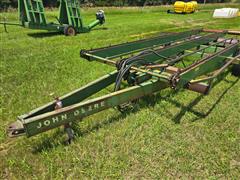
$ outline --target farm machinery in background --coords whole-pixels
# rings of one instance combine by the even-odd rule
[[[197,1],[183,2],[185,1],[176,1],[174,4],[174,11],[168,10],[167,13],[176,14],[188,14],[193,13],[198,9],[198,5]]]
[[[70,128],[72,122],[82,121],[84,117],[90,116],[106,109],[115,107],[122,112],[128,111],[133,109],[138,101],[145,96],[151,95],[169,87],[175,91],[181,89],[185,89],[203,94],[208,94],[216,81],[223,73],[227,69],[231,70],[234,76],[240,77],[240,41],[236,37],[226,36],[227,31],[215,31],[211,32],[206,30],[198,29],[177,33],[171,33],[136,41],[95,49],[80,51],[80,56],[91,63],[95,61],[115,67],[115,70],[86,85],[26,114],[19,116],[16,122],[12,123],[7,130],[9,137],[15,137],[23,135],[30,137],[61,126],[66,125]],[[99,97],[89,98],[110,86],[114,90],[111,92]],[[69,133],[69,138],[72,138],[73,133]]]
[[[60,5],[59,6],[59,16],[55,18],[57,19],[58,23],[52,23],[54,22],[47,23],[46,17],[42,0],[18,0],[18,9],[19,23],[10,23],[6,22],[6,17],[5,21],[0,23],[4,25],[6,32],[6,25],[19,25],[26,28],[35,29],[45,30],[59,32],[63,33],[68,36],[73,36],[79,33],[84,33],[88,32],[97,25],[101,25],[105,23],[105,18],[104,11],[100,10],[96,13],[96,20],[87,26],[84,25],[80,10],[80,5],[78,0],[59,0]]]

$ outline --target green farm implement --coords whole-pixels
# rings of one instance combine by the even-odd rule
[[[60,5],[59,8],[59,16],[55,18],[57,19],[58,23],[52,23],[54,22],[47,23],[46,17],[42,0],[18,0],[18,7],[19,23],[7,23],[5,18],[5,21],[0,23],[4,25],[6,32],[6,25],[19,25],[26,28],[34,29],[38,29],[59,32],[66,34],[64,35],[73,36],[79,33],[84,33],[88,32],[97,25],[101,25],[105,23],[105,18],[104,11],[100,10],[96,13],[96,20],[87,26],[84,25],[80,10],[80,5],[78,0],[59,0]]]
[[[16,137],[22,135],[30,137],[44,132],[73,122],[80,121],[85,117],[89,116],[109,108],[115,107],[122,112],[132,110],[141,98],[158,92],[167,88],[171,88],[174,90],[185,89],[204,94],[208,94],[211,89],[213,84],[220,76],[227,69],[231,70],[233,75],[240,77],[240,43],[238,38],[229,36],[225,31],[216,33],[205,32],[201,29],[194,30],[177,33],[169,33],[155,37],[140,40],[96,49],[86,50],[81,50],[79,55],[83,58],[91,62],[95,61],[116,67],[116,70],[76,90],[24,115],[19,116],[17,121],[11,124],[8,128],[8,133],[10,137]],[[91,96],[108,87],[112,87],[113,91],[103,96],[90,99]]]

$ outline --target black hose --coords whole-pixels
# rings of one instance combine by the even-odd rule
[[[147,60],[141,57],[143,55],[149,52],[151,52],[160,57],[161,58],[163,58],[169,60],[169,58],[165,56],[159,54],[157,51],[153,50],[149,49],[151,50],[146,50],[140,53],[136,56],[125,59],[120,60],[116,65],[119,72],[117,76],[115,85],[114,90],[115,91],[119,90],[122,79],[125,79],[126,81],[130,68],[134,65],[138,65],[140,63],[142,65],[148,65],[153,63],[151,63],[147,62]]]
[[[145,65],[147,64],[144,59],[138,58],[140,59],[126,59],[121,61],[123,62],[118,63],[118,66],[119,72],[117,76],[115,84],[114,91],[116,91],[120,89],[120,86],[123,78],[124,79],[126,80],[128,76],[129,72],[129,71],[133,65],[137,65],[137,64],[141,63],[141,65]]]

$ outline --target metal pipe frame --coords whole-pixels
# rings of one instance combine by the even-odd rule
[[[128,81],[129,87],[115,91],[106,95],[88,100],[91,96],[115,83],[119,76],[120,71],[119,69],[100,78],[79,89],[59,98],[63,105],[61,109],[55,110],[55,100],[24,115],[18,117],[18,120],[10,125],[7,129],[10,137],[16,137],[22,135],[30,137],[55,128],[74,121],[81,121],[83,118],[112,107],[118,106],[124,103],[133,101],[142,97],[148,95],[158,92],[166,88],[172,88],[176,89],[184,88],[201,93],[206,94],[209,90],[211,84],[201,83],[204,81],[212,81],[232,64],[239,60],[239,46],[240,44],[238,40],[231,43],[227,43],[227,39],[217,42],[217,40],[225,35],[223,32],[211,34],[203,34],[202,31],[194,31],[194,39],[191,33],[188,32],[175,34],[175,40],[174,44],[166,46],[162,49],[162,42],[168,44],[172,43],[172,39],[168,39],[170,35],[165,35],[153,38],[107,47],[94,50],[81,50],[80,56],[91,61],[95,60],[102,63],[113,66],[118,66],[119,62],[115,60],[120,57],[124,53],[131,56],[120,60],[123,62],[131,62],[128,60],[133,60],[134,64],[125,64],[129,71],[126,78],[120,82]],[[180,60],[184,61],[189,57],[195,57],[191,64],[183,68],[179,66]],[[206,54],[205,49],[214,49],[210,54]],[[199,59],[199,53],[203,53],[208,55]],[[142,64],[137,60],[144,59],[146,64]],[[156,46],[157,41],[160,48],[152,49],[152,47]],[[216,47],[223,42],[224,47],[220,48]],[[212,76],[205,78],[201,76],[206,76],[212,72]],[[110,52],[114,58],[108,59]],[[129,52],[126,51],[125,47],[129,47]],[[202,45],[206,45],[206,47],[201,48]],[[145,48],[143,52],[143,48],[142,42]],[[134,81],[131,84],[130,80]],[[201,34],[195,34],[197,32]],[[135,52],[141,52],[138,54]]]
[[[207,77],[194,80],[190,81],[191,84],[203,82],[215,79],[217,76],[218,76],[231,65],[236,61],[240,59],[240,55],[238,55],[232,58],[227,62],[219,69],[214,72],[211,76]],[[226,58],[227,60],[227,57]]]

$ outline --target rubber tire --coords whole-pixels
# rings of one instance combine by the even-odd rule
[[[240,77],[240,64],[234,64],[232,67],[232,75],[237,76],[235,77]]]
[[[64,34],[67,36],[75,36],[76,35],[76,31],[74,27],[72,26],[68,26],[64,28]]]

